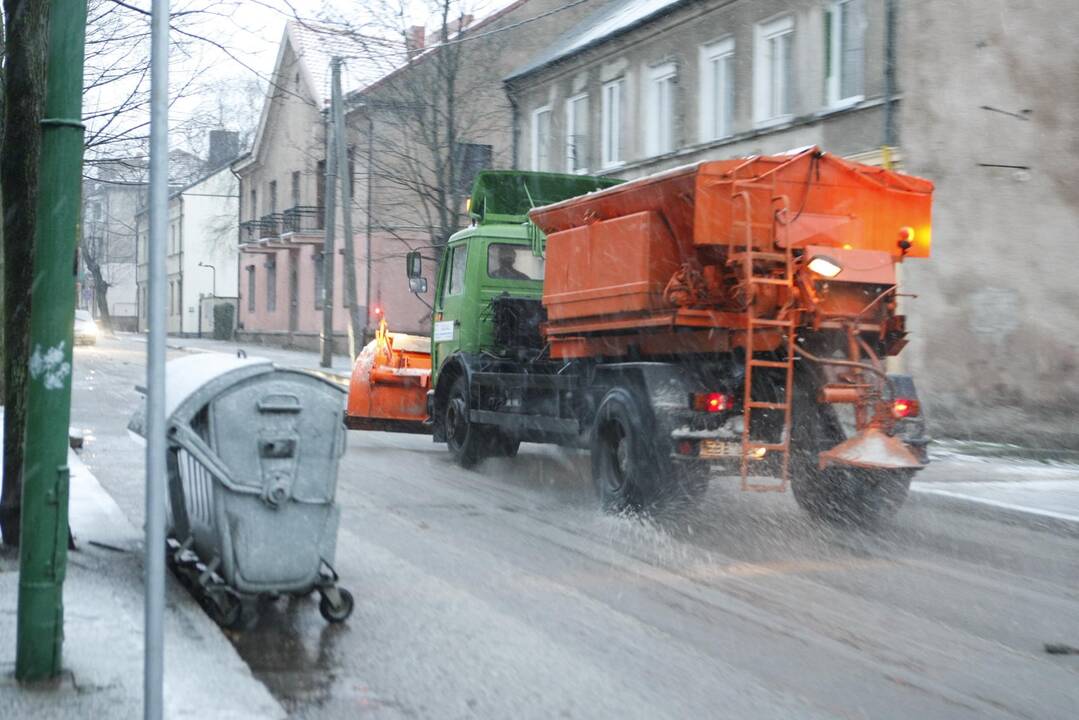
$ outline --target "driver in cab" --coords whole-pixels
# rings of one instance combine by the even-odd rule
[[[489,273],[490,277],[497,279],[522,280],[530,280],[529,276],[521,272],[514,267],[516,256],[516,252],[514,248],[506,246],[498,247],[497,254],[498,267]]]

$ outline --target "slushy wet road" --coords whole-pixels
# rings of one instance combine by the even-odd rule
[[[801,515],[790,495],[740,493],[736,478],[716,478],[703,506],[651,522],[598,512],[585,453],[525,444],[518,458],[489,460],[473,471],[454,467],[444,449],[428,437],[351,432],[337,483],[341,515],[336,568],[356,599],[356,611],[345,626],[328,626],[317,613],[317,596],[270,602],[253,632],[229,635],[256,675],[296,718],[602,718],[1073,718],[1079,715],[1079,656],[1046,654],[1045,643],[1079,644],[1079,540],[911,503],[888,529],[870,533],[822,527]],[[124,430],[141,379],[144,344],[122,337],[76,352],[73,424],[91,431],[83,458],[137,526],[142,523],[141,454]]]

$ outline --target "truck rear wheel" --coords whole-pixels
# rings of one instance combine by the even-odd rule
[[[641,509],[648,505],[654,494],[654,484],[660,473],[653,444],[653,434],[647,426],[646,415],[631,391],[617,386],[607,393],[600,404],[592,434],[591,455],[593,481],[604,510],[610,512]]]
[[[823,379],[808,371],[796,376],[791,449],[791,490],[798,505],[815,519],[833,524],[871,528],[893,518],[906,499],[914,470],[867,469],[837,465],[822,470],[819,466],[819,453],[835,446],[845,440],[847,435],[833,407],[818,403],[816,399],[817,390]]]
[[[447,446],[454,460],[463,468],[473,467],[488,454],[489,440],[483,436],[483,428],[470,421],[469,414],[470,408],[467,377],[460,376],[454,382],[449,393],[444,411],[444,423]]]
[[[914,470],[871,470],[849,467],[832,467],[825,470],[815,469],[800,473],[792,477],[791,485],[794,496],[799,505],[813,517],[831,523],[864,527],[873,527],[893,518],[906,499]]]

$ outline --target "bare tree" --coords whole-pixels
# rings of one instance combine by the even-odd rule
[[[408,24],[408,13],[417,6],[404,0],[384,0],[373,5],[374,15],[365,33],[397,38],[393,46],[371,44],[371,54],[386,64],[388,58],[397,65],[380,80],[349,98],[358,109],[353,115],[365,148],[371,196],[372,231],[412,244],[443,245],[460,226],[469,185],[477,169],[493,164],[491,134],[505,131],[504,118],[492,110],[505,103],[500,86],[487,69],[495,65],[505,39],[494,34],[481,43],[464,43],[474,18],[468,0],[427,0],[423,7],[435,23],[430,31]]]
[[[5,63],[3,151],[0,155],[0,181],[3,187],[4,283],[4,406],[3,486],[0,495],[0,531],[6,544],[17,545],[19,540],[19,520],[26,408],[26,394],[29,348],[30,305],[32,274],[26,271],[33,265],[38,187],[38,164],[41,146],[40,126],[44,102],[49,3],[45,0],[4,0],[5,36]]]
[[[131,206],[131,199],[142,194],[148,177],[149,77],[149,4],[144,0],[89,0],[84,88],[86,107],[85,163],[87,179],[92,187],[110,187]],[[170,182],[181,186],[199,177],[207,168],[197,153],[203,149],[202,138],[211,127],[222,127],[224,118],[243,118],[239,130],[251,136],[258,113],[252,110],[252,98],[261,91],[257,78],[228,81],[208,79],[202,51],[209,48],[229,53],[229,48],[214,37],[210,25],[228,17],[240,0],[182,0],[172,3],[170,61],[173,67],[169,104],[201,102],[190,114],[173,123],[170,134],[185,148],[170,152]],[[87,218],[80,228],[79,251],[91,285],[99,319],[108,330],[112,326],[108,295],[115,268],[125,263],[135,268],[135,207],[114,212],[107,201],[103,221]]]

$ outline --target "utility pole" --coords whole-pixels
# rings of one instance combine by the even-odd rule
[[[342,58],[336,57],[331,61],[332,73],[332,82],[331,105],[335,130],[335,151],[340,182],[344,238],[344,266],[345,300],[349,315],[348,339],[350,360],[354,361],[366,340],[366,320],[361,323],[357,301],[356,273],[354,247],[354,239],[352,231],[352,180],[346,151],[347,129],[345,121],[341,83],[341,70]],[[369,313],[369,309],[365,307],[365,315]]]
[[[321,367],[332,368],[333,343],[334,253],[335,255],[334,238],[336,217],[335,208],[335,179],[337,172],[336,154],[333,150],[334,134],[334,125],[332,115],[326,119],[325,126],[326,173],[325,178],[324,240],[322,269],[323,275],[323,325],[320,337]]]
[[[368,115],[367,159],[366,180],[366,235],[365,242],[366,246],[365,279],[365,305],[366,309],[364,327],[364,338],[368,336],[371,311],[372,242],[373,220],[372,216],[373,208],[373,181],[374,177],[373,166],[374,122],[373,115],[369,107]]]
[[[150,165],[148,263],[148,347],[147,351],[145,543],[144,638],[144,720],[161,720],[163,713],[164,642],[163,626],[165,585],[166,519],[165,499],[166,461],[165,367],[166,341],[165,290],[167,285],[166,246],[168,231],[168,80],[169,0],[153,0],[151,25]]]
[[[80,205],[83,144],[82,91],[87,0],[53,0],[51,6],[39,177],[41,192],[38,198],[31,303],[29,377],[21,518],[20,563],[17,621],[16,676],[19,681],[37,681],[57,676],[61,671],[63,628],[63,585],[67,561],[69,469],[67,463],[71,389],[76,237]]]
[[[898,143],[898,136],[896,128],[896,113],[895,109],[896,79],[897,70],[896,65],[896,25],[897,21],[896,0],[885,0],[885,51],[884,74],[884,146],[890,148],[896,147]]]

